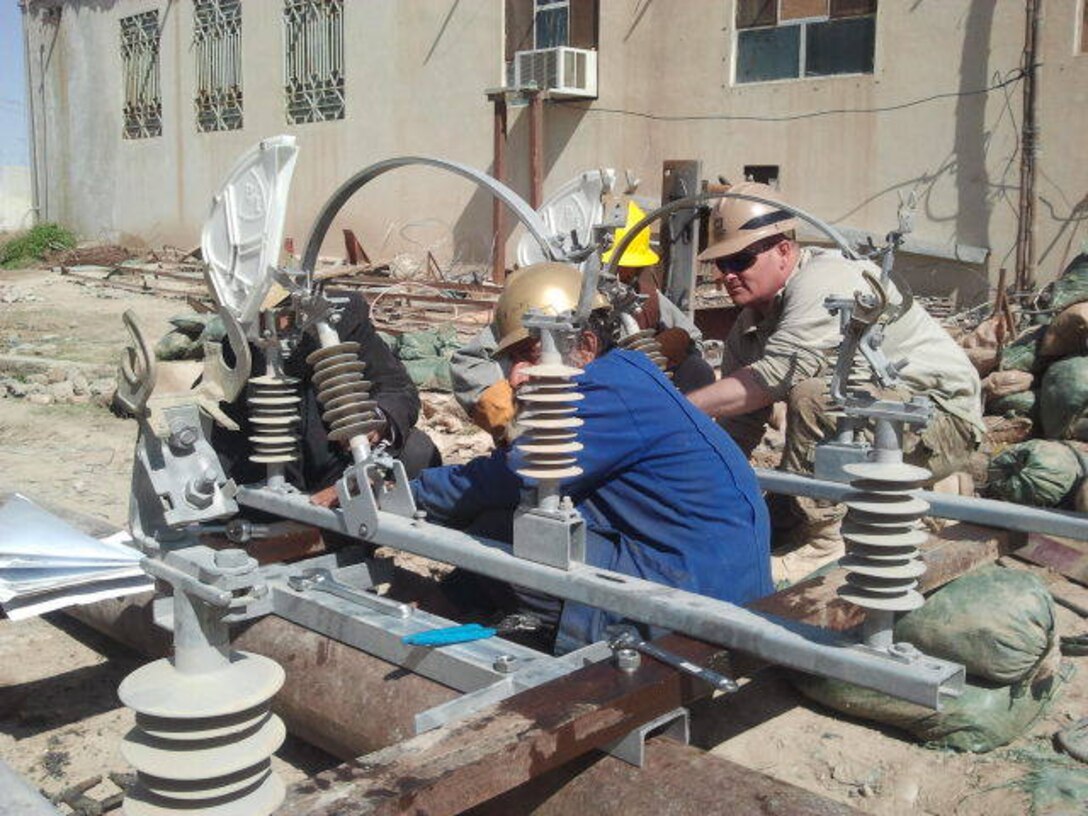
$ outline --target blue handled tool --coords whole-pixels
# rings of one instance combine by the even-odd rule
[[[497,634],[497,629],[483,626],[477,623],[468,624],[429,630],[408,635],[402,637],[402,644],[418,646],[442,646],[475,641],[489,638]]]
[[[415,646],[430,646],[437,647],[486,639],[499,634],[506,634],[514,632],[533,632],[541,627],[541,620],[534,615],[526,613],[517,613],[509,615],[493,627],[484,626],[478,623],[472,623],[423,631],[403,636],[402,643]]]

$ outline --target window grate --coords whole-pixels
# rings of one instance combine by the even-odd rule
[[[343,34],[343,0],[284,0],[284,73],[287,122],[297,124],[343,119],[345,115],[345,96]]]
[[[159,46],[160,34],[157,10],[120,18],[121,50],[125,92],[123,138],[128,139],[148,138],[160,136],[162,131],[162,109],[160,79]]]
[[[193,45],[196,62],[196,94],[194,99],[197,130],[203,132],[234,130],[241,129],[243,124],[243,108],[241,54],[241,0],[194,0],[194,22]]]

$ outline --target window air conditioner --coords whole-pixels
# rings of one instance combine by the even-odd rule
[[[516,88],[534,84],[540,89],[550,91],[553,96],[564,96],[590,98],[597,98],[597,51],[565,47],[555,47],[546,49],[516,52],[513,64],[513,81]]]

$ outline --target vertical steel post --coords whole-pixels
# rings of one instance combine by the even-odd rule
[[[505,94],[500,91],[491,95],[494,106],[493,149],[494,153],[492,176],[500,183],[506,184],[507,105]],[[502,284],[505,279],[505,204],[497,197],[493,197],[492,204],[493,237],[492,256],[492,281],[497,284]]]
[[[542,203],[543,175],[543,97],[541,91],[530,91],[529,96],[530,101],[529,108],[530,139],[529,144],[530,159],[531,185],[529,204],[534,210],[538,210]]]

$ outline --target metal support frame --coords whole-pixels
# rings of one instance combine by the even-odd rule
[[[678,708],[641,724],[627,735],[603,749],[607,753],[636,767],[641,768],[645,766],[645,747],[647,739],[652,735],[659,735],[672,739],[681,744],[686,745],[690,743],[690,724],[689,713],[686,708]]]
[[[781,621],[711,598],[583,564],[562,570],[517,558],[503,544],[434,525],[418,519],[407,519],[379,510],[377,528],[368,541],[437,560],[518,585],[596,607],[605,608],[626,617],[745,652],[783,666],[857,683],[936,710],[945,695],[955,696],[963,689],[964,667],[933,658],[901,659],[861,646],[849,638],[811,626]],[[239,504],[352,536],[340,510],[315,507],[304,497],[287,496],[259,487],[240,487],[235,498]]]

